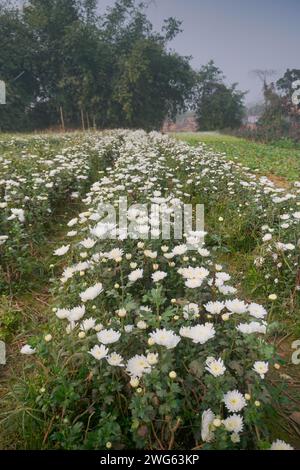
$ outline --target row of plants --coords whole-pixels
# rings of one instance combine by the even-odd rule
[[[0,142],[1,151],[0,162],[0,289],[13,294],[17,291],[26,289],[31,278],[42,278],[43,266],[39,259],[39,247],[46,242],[48,234],[52,229],[59,212],[64,210],[66,204],[72,204],[80,200],[97,174],[111,159],[110,155],[119,139],[119,132],[113,136],[104,134],[101,139],[91,136],[69,135],[61,137],[50,137],[44,136],[13,138],[6,139]]]
[[[66,241],[53,252],[52,303],[48,321],[41,329],[41,335],[33,336],[20,350],[27,357],[24,380],[20,380],[8,400],[14,400],[14,411],[5,415],[1,424],[14,433],[21,423],[23,445],[29,448],[89,449],[121,448],[177,449],[291,449],[290,445],[272,435],[267,422],[274,417],[274,406],[281,392],[269,383],[268,376],[280,368],[281,361],[270,342],[275,327],[267,316],[288,299],[297,274],[297,238],[299,234],[299,185],[289,192],[276,187],[266,178],[258,178],[240,165],[201,146],[193,148],[156,133],[122,131],[116,150],[110,154],[114,163],[100,174],[84,198],[85,208],[67,224]],[[235,242],[245,250],[265,250],[253,269],[267,270],[262,291],[263,305],[247,298],[241,299],[228,271],[219,261]],[[158,216],[175,219],[185,203],[204,203],[209,225],[203,230],[186,229],[182,239],[164,238]],[[131,229],[131,237],[112,219],[103,220],[103,204],[116,208],[125,196],[128,204],[126,217]],[[273,295],[274,282],[280,289],[281,299]],[[221,214],[225,203],[228,221]],[[235,230],[227,231],[228,222]],[[274,259],[274,253],[285,258]]]

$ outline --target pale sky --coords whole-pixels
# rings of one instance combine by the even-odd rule
[[[250,90],[245,102],[255,102],[261,95],[261,82],[250,73],[255,69],[274,69],[277,73],[274,79],[281,77],[287,68],[300,68],[300,0],[151,0],[148,10],[148,15],[157,30],[161,27],[163,19],[168,17],[173,16],[183,21],[183,32],[171,43],[171,47],[183,55],[193,55],[192,63],[193,67],[197,68],[213,59],[227,77],[228,82],[238,82],[241,90]],[[113,4],[114,0],[98,0],[98,6],[99,12],[103,12],[105,7]]]

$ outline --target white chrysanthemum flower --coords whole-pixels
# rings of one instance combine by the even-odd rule
[[[202,441],[206,442],[210,442],[214,439],[214,434],[212,430],[212,425],[215,418],[215,414],[209,409],[205,410],[202,414],[201,423],[201,435]]]
[[[121,308],[121,309],[116,310],[116,314],[121,318],[125,318],[127,314],[127,312],[125,308]]]
[[[227,431],[237,434],[243,431],[244,424],[243,421],[243,417],[237,414],[233,414],[224,420],[223,421],[224,426]]]
[[[93,318],[88,318],[82,322],[80,326],[80,330],[87,332],[88,331],[94,328],[96,324],[96,320]]]
[[[20,221],[18,222],[24,223],[25,221],[25,213],[23,209],[12,208],[11,211],[12,215],[6,220],[13,220],[17,218]]]
[[[248,307],[249,314],[254,317],[259,319],[263,318],[267,315],[267,311],[266,310],[262,305],[255,303],[251,303]]]
[[[147,356],[147,361],[151,366],[157,364],[158,360],[158,354],[156,353],[148,353]]]
[[[204,344],[210,339],[214,337],[216,332],[212,323],[205,323],[205,325],[201,325],[199,324],[192,327],[182,327],[179,332],[180,336],[186,337],[192,339],[193,343],[198,344],[198,343],[203,344]]]
[[[70,245],[65,245],[61,247],[56,250],[55,250],[53,254],[56,256],[62,256],[68,252],[70,247]]]
[[[56,316],[60,319],[67,319],[70,313],[70,311],[71,310],[63,308],[65,309],[57,309],[55,313],[56,313]]]
[[[85,312],[85,306],[83,305],[81,306],[77,306],[69,310],[69,314],[68,314],[67,318],[70,322],[74,322],[78,321],[84,316]]]
[[[67,334],[69,334],[75,329],[76,325],[77,324],[73,321],[70,321],[67,326],[66,329]]]
[[[133,271],[128,275],[128,278],[130,282],[134,282],[143,277],[143,269],[137,269]]]
[[[200,267],[193,267],[189,266],[188,268],[180,268],[178,269],[178,273],[182,275],[185,279],[193,279],[202,280],[206,278],[209,274],[209,272],[206,268]]]
[[[207,358],[206,362],[206,366],[205,369],[215,377],[217,377],[221,376],[225,373],[226,369],[226,368],[222,359],[221,358],[217,359],[213,358]]]
[[[236,313],[237,314],[242,314],[246,312],[248,307],[247,308],[247,304],[243,301],[238,300],[240,299],[235,299],[233,300],[229,300],[225,302],[225,305],[226,307],[229,311],[232,314]]]
[[[136,378],[140,378],[146,373],[150,373],[151,371],[151,367],[147,360],[147,358],[143,355],[135,355],[135,356],[128,360],[126,370],[130,375],[131,376]]]
[[[229,412],[233,413],[241,411],[246,405],[246,401],[243,395],[237,390],[233,390],[228,392],[224,394],[223,400],[225,404],[225,405]]]
[[[112,352],[107,358],[107,363],[108,361],[109,365],[119,367],[124,367],[123,360],[124,360],[123,357],[115,352]]]
[[[270,241],[272,238],[272,234],[270,233],[265,234],[262,238],[262,241],[265,242]]]
[[[96,243],[93,239],[89,238],[87,238],[83,240],[79,243],[85,248],[88,249],[92,248],[95,244]]]
[[[121,333],[112,329],[104,329],[97,333],[97,335],[98,341],[102,343],[103,344],[111,344],[116,342],[120,339]]]
[[[202,257],[206,257],[210,256],[210,251],[204,248],[200,248],[199,250],[198,248],[198,252]]]
[[[222,272],[217,272],[216,274],[215,285],[218,287],[223,286],[225,282],[229,281],[231,278],[231,277],[228,273]]]
[[[292,214],[293,216],[296,220],[300,220],[300,210],[299,212],[295,212]]]
[[[204,305],[204,306],[207,312],[214,315],[215,314],[220,314],[222,310],[223,310],[225,306],[224,302],[216,301],[215,302],[211,301]]]
[[[35,354],[36,350],[36,349],[31,347],[31,346],[27,344],[25,345],[21,348],[20,353],[26,355],[30,355]]]
[[[108,351],[109,350],[102,345],[95,345],[88,353],[92,355],[95,359],[100,360],[107,357]]]
[[[74,230],[72,231],[67,232],[66,236],[69,237],[73,237],[77,235],[77,231]]]
[[[134,327],[134,325],[130,324],[129,325],[125,325],[124,327],[124,331],[127,333],[131,333],[133,331]]]
[[[107,254],[108,259],[116,260],[121,259],[124,253],[124,251],[122,249],[118,248],[114,248],[108,253]]]
[[[70,279],[74,276],[75,270],[71,267],[67,267],[69,268],[65,268],[62,274],[61,281],[63,283],[67,282]]]
[[[74,218],[70,220],[67,224],[68,227],[71,227],[77,224],[78,220],[78,218]]]
[[[155,259],[157,256],[157,252],[155,251],[156,252],[149,250],[145,250],[144,253],[145,256],[151,258],[151,259]]]
[[[158,282],[164,279],[167,275],[168,274],[162,271],[156,271],[156,272],[152,274],[152,278],[153,282],[157,283]]]
[[[255,333],[266,334],[266,325],[262,324],[258,322],[251,322],[249,323],[241,323],[235,328],[239,331],[245,334],[250,334]]]
[[[104,238],[111,234],[112,235],[114,235],[114,233],[116,226],[115,224],[103,223],[98,223],[94,228],[90,230],[92,235],[93,235],[98,238]]]
[[[226,295],[231,295],[236,293],[237,291],[237,289],[232,286],[222,285],[216,287],[218,288],[218,289],[221,294]]]
[[[191,289],[193,289],[197,288],[201,286],[203,282],[203,279],[193,278],[191,279],[187,279],[185,283],[185,286]]]
[[[103,286],[102,283],[96,283],[94,286],[90,287],[80,294],[80,299],[81,297],[82,302],[87,302],[88,300],[92,300],[96,298],[103,290]]]
[[[285,441],[278,439],[277,440],[273,442],[270,448],[270,450],[286,450],[290,451],[295,449],[290,445],[285,442]]]
[[[172,253],[175,255],[183,255],[187,250],[187,246],[184,244],[180,245],[178,245],[173,248]]]
[[[256,361],[253,366],[253,370],[259,374],[262,379],[264,379],[266,373],[268,372],[269,368],[268,362],[260,361]]]
[[[150,333],[150,336],[154,342],[154,343],[159,345],[164,346],[168,349],[172,349],[175,348],[180,341],[181,338],[175,334],[172,330],[168,330],[164,329],[156,329],[154,332]]]
[[[238,443],[240,442],[240,438],[239,434],[235,433],[232,433],[231,436],[231,441],[234,443]]]
[[[0,246],[5,243],[8,239],[9,237],[5,235],[1,235],[0,238]]]
[[[136,326],[137,326],[138,329],[143,330],[147,329],[148,325],[147,324],[144,320],[139,320],[141,321],[138,321]]]
[[[288,251],[293,251],[295,249],[295,245],[290,243],[285,244],[281,242],[277,242],[275,245],[278,250],[279,251],[283,252]]]
[[[198,315],[199,311],[199,308],[197,304],[193,303],[189,303],[183,307],[183,317],[186,319],[188,319],[190,315]]]

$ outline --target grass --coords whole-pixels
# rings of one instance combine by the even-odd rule
[[[288,149],[278,145],[268,145],[226,135],[215,133],[178,133],[174,135],[178,140],[183,140],[192,145],[197,145],[200,143],[205,143],[215,151],[221,153],[226,153],[229,159],[234,159],[253,171],[260,173],[274,179],[274,182],[280,185],[285,185],[300,179],[300,148]]]
[[[12,413],[11,402],[14,386],[21,387],[27,383],[24,374],[24,367],[26,367],[26,357],[20,355],[20,347],[33,335],[39,333],[45,328],[47,329],[49,312],[53,301],[49,288],[49,278],[51,274],[50,266],[53,261],[53,249],[64,240],[66,223],[79,212],[82,207],[79,202],[69,202],[58,209],[51,224],[51,229],[47,234],[47,243],[42,244],[37,255],[41,270],[32,272],[32,282],[25,291],[14,296],[4,295],[0,296],[0,340],[6,341],[7,351],[7,366],[0,370],[0,414],[2,418]],[[25,445],[21,437],[21,429],[20,434],[14,430],[12,434],[4,425],[0,431],[0,449],[13,450],[20,448]],[[28,436],[28,439],[34,440],[37,436]],[[24,407],[23,413],[31,413]],[[15,413],[20,411],[20,406],[15,409]],[[32,373],[32,380],[35,374]],[[30,287],[35,284],[35,288]]]

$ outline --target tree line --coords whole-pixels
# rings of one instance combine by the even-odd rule
[[[281,135],[286,135],[296,129],[298,133],[298,140],[300,140],[300,133],[299,129],[300,123],[300,108],[296,102],[293,102],[293,95],[300,95],[300,69],[288,69],[283,76],[275,82],[268,83],[264,81],[263,86],[264,100],[265,104],[263,113],[259,121],[259,125],[272,127],[273,131]]]
[[[274,70],[257,70],[253,72],[261,79],[263,86],[262,90],[264,99],[262,103],[259,103],[251,109],[253,114],[257,114],[259,118],[254,128],[242,127],[234,132],[236,135],[264,142],[275,142],[287,145],[293,145],[295,142],[300,144],[300,69],[286,69],[283,76],[276,81],[270,81],[270,77],[276,73]]]
[[[189,108],[195,109],[200,129],[233,128],[240,126],[244,111],[243,101],[245,93],[238,91],[236,84],[226,87],[222,73],[212,61],[197,71],[192,69],[189,58],[170,50],[169,44],[181,31],[181,22],[172,17],[165,20],[160,32],[155,31],[146,14],[146,5],[132,0],[118,0],[100,17],[97,13],[97,0],[28,0],[21,9],[10,1],[0,2],[0,80],[5,80],[7,91],[7,104],[0,106],[0,131],[15,131],[39,129],[59,126],[63,128],[110,128],[123,127],[130,128],[159,129],[167,117],[173,119],[177,113]]]

